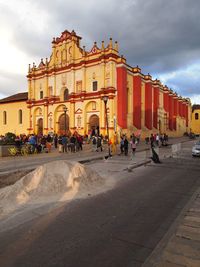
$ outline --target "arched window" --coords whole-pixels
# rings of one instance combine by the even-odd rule
[[[40,91],[40,99],[43,99],[43,91]]]
[[[64,91],[64,101],[68,100],[69,98],[69,91],[70,90],[66,89]]]
[[[98,87],[98,82],[97,81],[93,81],[93,91],[97,91]]]
[[[20,108],[19,113],[19,124],[22,124],[22,110]]]
[[[199,118],[199,114],[197,113],[195,113],[195,120],[198,120]]]
[[[3,124],[6,125],[7,123],[7,112],[5,111],[3,111]]]

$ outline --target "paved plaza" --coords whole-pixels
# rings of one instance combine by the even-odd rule
[[[176,267],[181,266],[196,267],[200,267],[200,187],[193,195],[190,201],[184,208],[177,219],[172,225],[163,239],[159,243],[153,252],[143,265],[145,267],[155,266],[160,267]],[[83,151],[75,153],[59,153],[57,150],[53,149],[51,153],[44,153],[36,155],[32,155],[25,157],[9,157],[0,159],[0,175],[18,170],[27,169],[33,169],[39,165],[54,160],[64,160],[62,159],[75,160],[86,164],[88,163],[104,176],[105,176],[111,173],[114,174],[118,172],[125,171],[130,172],[134,169],[142,165],[152,164],[150,157],[151,156],[150,147],[143,142],[141,142],[137,147],[137,151],[133,159],[130,154],[126,157],[123,155],[119,155],[119,151],[111,158],[105,159],[105,157],[108,153],[106,145],[103,152],[92,152],[90,144],[85,145]],[[161,160],[171,157],[182,158],[181,151],[173,153],[176,148],[172,146],[176,144],[182,144],[179,146],[184,146],[185,143],[190,145],[186,148],[189,150],[195,140],[190,140],[185,137],[179,139],[175,138],[169,140],[169,146],[164,148],[160,148],[158,152]],[[160,166],[162,169],[162,164]]]

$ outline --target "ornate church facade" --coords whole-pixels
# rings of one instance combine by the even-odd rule
[[[190,132],[191,112],[191,104],[189,99],[182,98],[165,86],[161,84],[159,80],[153,80],[151,75],[143,75],[139,67],[132,67],[128,65],[125,58],[119,54],[117,41],[114,44],[111,38],[107,46],[103,41],[100,48],[98,47],[96,41],[90,51],[86,51],[85,47],[80,46],[81,37],[77,35],[74,31],[70,32],[66,30],[62,33],[60,37],[53,38],[52,45],[52,53],[49,59],[41,60],[39,65],[29,65],[28,76],[28,90],[27,99],[22,100],[23,105],[17,105],[14,96],[10,102],[7,98],[0,100],[0,134],[11,131],[14,126],[16,134],[25,133],[41,133],[46,134],[50,132],[58,133],[71,132],[77,131],[81,134],[88,134],[90,130],[96,128],[105,136],[108,127],[110,135],[125,133],[129,134],[136,132],[141,133],[143,137],[148,136],[152,133],[166,133],[170,136],[181,136],[185,132]],[[24,116],[23,121],[23,125],[19,126],[20,116]],[[13,120],[9,125],[9,119],[15,116],[19,117]],[[102,100],[107,97],[107,104]],[[20,101],[18,96],[18,104]]]

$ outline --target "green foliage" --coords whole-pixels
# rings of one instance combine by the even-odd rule
[[[0,142],[1,145],[14,144],[15,144],[16,135],[13,133],[9,132],[5,134],[5,136]]]

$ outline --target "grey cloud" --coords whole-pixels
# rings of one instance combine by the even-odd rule
[[[21,75],[13,74],[6,72],[2,72],[1,70],[0,77],[0,92],[1,98],[5,97],[5,96],[27,91],[28,87],[24,86],[26,83],[26,77],[25,75]]]
[[[34,1],[40,8],[46,10],[49,15],[49,19],[46,31],[42,35],[25,27],[22,22],[15,36],[16,43],[29,53],[33,53],[38,56],[43,57],[50,53],[51,39],[54,36],[59,36],[62,31],[66,29],[70,30],[74,29],[77,33],[83,37],[82,43],[87,45],[88,50],[92,45],[93,41],[101,42],[102,39],[107,39],[111,36],[119,41],[120,49],[120,53],[126,57],[129,64],[134,65],[139,65],[146,71],[151,72],[156,70],[152,69],[156,67],[158,72],[163,71],[173,70],[182,65],[190,63],[195,57],[200,56],[199,42],[200,40],[200,22],[199,18],[200,2],[197,0],[175,0],[171,1],[159,0],[147,0],[120,1],[107,1],[103,0],[100,2],[90,0],[85,3],[85,1],[46,1]],[[192,56],[187,58],[187,53]],[[197,53],[191,53],[194,49]]]
[[[171,88],[178,93],[186,97],[191,97],[200,94],[199,82],[199,78],[185,74],[180,74],[173,78],[168,79],[167,82],[168,87]]]

